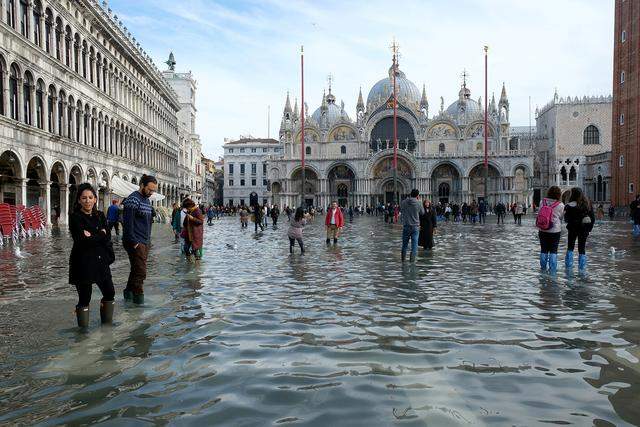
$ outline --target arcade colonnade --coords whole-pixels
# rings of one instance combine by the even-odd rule
[[[92,184],[98,193],[98,209],[105,210],[111,204],[111,200],[123,198],[113,194],[111,188],[112,177],[116,176],[134,184],[138,183],[140,174],[131,168],[116,168],[83,161],[77,162],[55,158],[45,154],[37,154],[12,150],[5,150],[0,153],[0,202],[28,206],[39,205],[49,220],[59,216],[59,223],[66,223],[68,215],[73,208],[77,185],[86,182]],[[183,195],[179,194],[175,184],[158,180],[158,191],[166,196],[164,200],[152,203],[156,206],[170,208],[173,203],[179,201]]]
[[[419,190],[422,197],[434,202],[461,203],[484,199],[491,205],[501,202],[508,204],[520,202],[530,205],[533,200],[531,159],[527,157],[502,159],[489,164],[488,197],[484,193],[484,166],[481,158],[475,157],[444,159],[416,159],[404,153],[398,160],[398,192],[403,199],[414,187]],[[394,189],[392,159],[389,155],[376,156],[369,161],[317,162],[307,162],[306,170],[305,204],[325,207],[335,200],[342,206],[374,206],[392,201]],[[270,196],[273,204],[296,206],[300,203],[301,183],[301,170],[299,162],[289,161],[287,165],[288,171],[285,178],[272,179]],[[272,171],[271,175],[278,175],[278,171]]]

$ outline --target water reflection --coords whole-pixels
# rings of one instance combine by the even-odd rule
[[[385,225],[379,219],[357,217],[346,226],[339,244],[326,246],[320,219],[305,230],[306,255],[289,255],[285,224],[257,233],[239,229],[237,219],[224,219],[206,228],[204,261],[189,265],[179,255],[168,228],[156,228],[146,289],[148,305],[143,309],[117,305],[114,328],[99,328],[95,300],[90,334],[77,334],[71,312],[75,296],[67,281],[67,260],[70,242],[65,233],[23,242],[20,249],[31,257],[15,259],[11,248],[0,248],[0,332],[4,338],[0,345],[0,424],[79,424],[101,422],[125,423],[247,425],[290,424],[323,425],[425,425],[566,423],[608,425],[640,424],[640,374],[640,307],[636,276],[640,270],[640,242],[629,239],[626,225],[599,224],[590,239],[589,274],[567,274],[562,267],[555,276],[539,272],[536,259],[537,243],[533,226],[503,226],[441,225],[434,252],[422,253],[414,264],[399,262],[400,227]],[[120,290],[128,272],[125,252],[118,246],[113,278]],[[610,257],[608,247],[615,246],[620,257]]]

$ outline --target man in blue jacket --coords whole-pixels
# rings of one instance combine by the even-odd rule
[[[126,288],[123,292],[125,301],[132,300],[135,304],[140,305],[144,303],[144,294],[143,283],[146,277],[148,249],[150,239],[152,219],[152,208],[149,197],[157,191],[157,181],[155,177],[147,175],[143,175],[140,180],[140,188],[132,193],[124,202],[123,225],[123,245],[128,254],[131,268]]]
[[[112,229],[115,227],[116,235],[119,235],[119,213],[118,200],[114,199],[109,207],[107,211],[107,225],[109,234],[111,234]]]

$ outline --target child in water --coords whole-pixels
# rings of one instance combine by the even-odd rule
[[[301,250],[301,254],[304,255],[304,244],[302,239],[303,233],[303,229],[307,222],[305,218],[304,210],[300,207],[298,207],[295,212],[294,217],[289,226],[288,232],[289,244],[290,242],[289,249],[291,255],[296,241],[297,241],[299,245]]]

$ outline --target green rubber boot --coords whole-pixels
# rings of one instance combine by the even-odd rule
[[[101,301],[100,310],[101,324],[112,324],[113,320],[114,305],[114,301]]]
[[[125,289],[123,290],[123,294],[125,302],[129,302],[132,301],[133,297],[133,293],[131,290]]]
[[[137,305],[143,305],[144,303],[144,295],[143,293],[141,294],[134,294],[133,297],[133,303]]]
[[[76,306],[76,311],[75,309],[77,319],[77,323],[79,328],[84,329],[88,328],[89,322],[89,307],[84,307]]]

